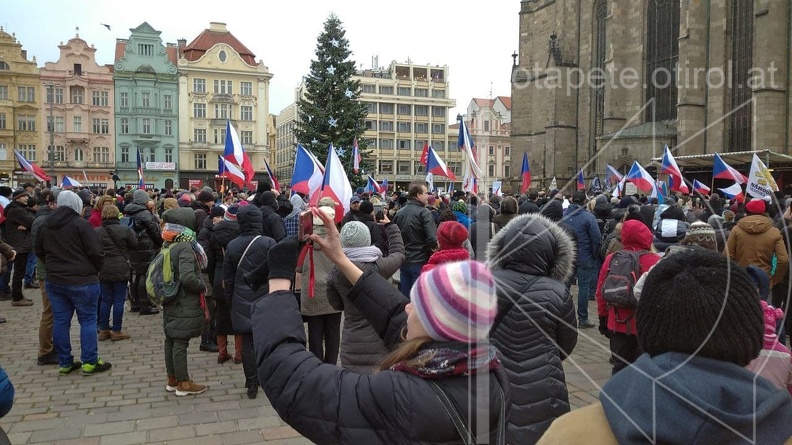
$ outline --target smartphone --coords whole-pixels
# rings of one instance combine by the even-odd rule
[[[313,216],[312,211],[308,210],[301,213],[299,217],[299,224],[298,239],[300,242],[307,241],[313,233]]]

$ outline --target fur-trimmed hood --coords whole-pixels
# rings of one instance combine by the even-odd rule
[[[546,276],[564,282],[573,274],[576,257],[576,248],[574,240],[558,224],[539,214],[534,214],[521,215],[513,219],[495,235],[488,245],[487,254],[487,262],[492,270],[505,269],[536,276]]]

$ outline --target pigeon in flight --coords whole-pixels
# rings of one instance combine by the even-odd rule
[[[101,23],[100,25],[104,26],[105,27],[109,30],[111,30],[111,26],[107,24]]]

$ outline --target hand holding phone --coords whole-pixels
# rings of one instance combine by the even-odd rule
[[[301,242],[306,242],[313,233],[313,215],[310,209],[300,213],[299,219],[299,223],[298,240]]]

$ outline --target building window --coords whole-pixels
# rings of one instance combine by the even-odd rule
[[[392,103],[381,103],[380,106],[380,114],[389,114],[393,115],[394,107]]]
[[[141,56],[153,56],[154,54],[154,45],[152,44],[138,44],[138,54]]]
[[[490,130],[490,121],[486,120],[483,122],[484,126],[484,130],[485,132],[489,132]]]
[[[65,131],[65,126],[64,117],[60,116],[56,116],[58,117],[55,117],[55,131],[57,132],[61,132],[61,133]]]
[[[84,151],[80,148],[75,148],[74,152],[75,156],[75,161],[79,162],[83,162],[84,160]]]
[[[94,134],[109,134],[109,119],[103,119],[93,118],[92,121],[92,130]]]
[[[365,130],[375,130],[377,126],[377,121],[371,120],[366,120],[364,126],[365,124]]]
[[[594,9],[595,19],[594,30],[595,34],[594,38],[593,71],[594,80],[592,83],[593,106],[592,108],[594,124],[594,132],[595,136],[601,136],[603,132],[605,80],[605,62],[607,55],[606,26],[606,19],[608,14],[607,7],[607,0],[597,0]],[[597,143],[592,137],[592,148]]]
[[[510,165],[506,164],[505,166],[504,164],[504,178],[509,178],[511,177],[510,172]]]
[[[207,136],[206,129],[194,129],[194,142],[201,143],[206,143],[207,139]]]
[[[36,145],[19,145],[19,151],[25,159],[32,162],[36,161]]]
[[[494,154],[494,146],[490,145],[489,147],[488,145],[488,154],[491,156],[495,155]]]
[[[393,87],[394,86],[380,86],[380,94],[385,95],[393,95],[394,90]]]
[[[380,131],[394,131],[394,123],[391,121],[380,121]]]
[[[36,131],[35,120],[35,115],[18,115],[18,131]]]
[[[73,63],[73,71],[74,75],[78,76],[82,76],[82,65],[80,64],[75,63],[74,65]]]
[[[164,152],[165,160],[166,163],[173,163],[173,148],[165,148]]]
[[[8,100],[8,86],[4,85],[0,85],[0,100]]]
[[[148,92],[144,92],[142,93],[141,94],[141,106],[144,107],[150,107],[150,93]]]
[[[414,114],[417,116],[427,116],[428,114],[428,106],[422,105],[416,105],[414,108]]]
[[[167,136],[171,136],[173,135],[172,122],[171,120],[165,120],[164,123],[164,135]]]
[[[253,144],[253,132],[251,131],[241,131],[240,134],[240,142],[244,145],[248,145],[248,146]]]
[[[163,98],[164,105],[164,109],[168,110],[172,110],[173,106],[172,95],[164,95]]]
[[[443,134],[444,132],[444,125],[442,124],[432,124],[432,133],[435,134]]]
[[[121,92],[119,96],[120,107],[123,108],[128,108],[129,106],[129,97],[127,92]]]
[[[221,128],[223,129],[214,129],[214,143],[217,144],[225,144],[226,132],[226,128]]]
[[[362,93],[367,94],[374,94],[376,91],[376,86],[374,85],[362,85]]]
[[[411,105],[407,105],[399,104],[398,106],[397,113],[400,115],[410,115],[411,113]]]
[[[196,118],[206,118],[206,104],[202,103],[194,103],[193,108],[193,117]]]
[[[157,162],[156,159],[156,150],[155,148],[151,148],[149,152],[149,156],[147,160],[147,162]],[[143,154],[144,160],[145,158],[145,152],[144,150]]]
[[[214,119],[231,119],[231,104],[215,104],[214,109]]]
[[[72,86],[71,88],[70,86],[71,102],[73,104],[83,104],[84,90],[82,87],[76,86]]]
[[[93,118],[92,121],[92,132],[95,134],[99,134],[101,125],[100,124],[100,119],[98,118]]]
[[[403,150],[410,150],[412,146],[411,141],[411,140],[400,139],[398,140],[397,141],[397,145],[398,149]]]
[[[109,134],[109,119],[101,119],[101,129],[100,134]]]
[[[47,126],[47,132],[53,132],[54,130],[54,126],[53,119],[51,116],[47,116],[46,118]]]
[[[674,70],[679,56],[679,40],[680,6],[679,0],[648,0],[646,68],[647,102],[654,99],[654,106],[647,107],[646,121],[662,121],[675,119],[677,115],[676,105],[677,99],[677,91],[675,74]]]
[[[109,163],[109,147],[93,147],[93,163]]]
[[[10,70],[10,66],[5,62],[4,61],[0,61],[0,70]]]
[[[428,123],[415,123],[415,132],[418,133],[428,133]]]
[[[194,161],[195,169],[200,170],[205,170],[207,166],[206,163],[206,154],[195,154]]]
[[[393,172],[393,161],[389,160],[380,160],[379,163],[379,173],[383,173],[392,174]]]
[[[0,130],[3,130],[7,128],[6,115],[5,113],[0,113]]]
[[[413,162],[409,161],[400,160],[398,161],[397,162],[397,174],[406,175],[412,174],[411,173],[411,163]]]
[[[63,104],[64,102],[64,89],[62,88],[55,88],[55,103],[58,104]]]
[[[54,147],[54,151],[52,149],[53,159],[56,162],[62,162],[66,160],[65,157],[65,147],[61,145]],[[48,146],[48,150],[50,150],[52,146]]]
[[[101,96],[100,91],[93,91],[92,94],[92,105],[95,106],[100,106],[101,100]]]
[[[409,122],[398,122],[398,131],[401,132],[411,132],[411,123]]]
[[[370,102],[365,102],[364,105],[366,109],[367,113],[375,113],[377,112],[377,108],[376,103]]]
[[[437,117],[444,117],[446,113],[446,109],[443,107],[432,106],[432,116]]]
[[[232,94],[232,80],[214,80],[213,83],[214,88],[213,90],[214,94]]]
[[[73,131],[77,133],[81,133],[82,131],[82,117],[78,116],[74,116],[73,119]]]
[[[241,106],[240,109],[240,119],[244,121],[252,121],[253,119],[253,107],[251,106]]]
[[[416,88],[414,92],[415,97],[428,97],[428,89],[424,88]]]
[[[193,92],[195,93],[199,93],[201,94],[206,93],[206,79],[198,78],[194,78],[193,81]]]
[[[416,175],[420,175],[424,173],[424,165],[419,161],[414,161],[414,170]]]
[[[393,139],[380,139],[379,144],[379,148],[381,149],[385,149],[392,150],[394,147],[394,143]]]
[[[253,86],[252,82],[246,82],[242,81],[244,82],[240,82],[240,94],[243,96],[253,96]]]
[[[449,162],[447,165],[455,175],[460,175],[461,173],[461,163],[459,162]]]
[[[433,141],[432,143],[432,147],[433,147],[435,151],[444,151],[445,149],[445,142],[443,141]]]
[[[399,96],[410,96],[411,94],[411,88],[409,87],[398,87],[397,92]]]
[[[489,177],[494,177],[495,175],[495,165],[489,165],[488,168],[488,173]]]
[[[122,147],[121,150],[121,161],[122,163],[126,163],[130,162],[130,151],[129,147]]]
[[[433,89],[432,93],[432,97],[435,98],[445,98],[445,90],[443,89]]]
[[[746,2],[734,1],[732,5],[729,28],[730,43],[732,59],[734,67],[731,71],[730,90],[729,138],[728,151],[746,151],[751,150],[752,116],[752,90],[748,84],[753,63],[753,22],[754,14],[753,2]]]
[[[20,86],[18,89],[18,102],[35,102],[35,87],[29,87]]]
[[[142,134],[150,134],[152,133],[151,120],[152,119],[144,118],[146,119],[142,119]]]

